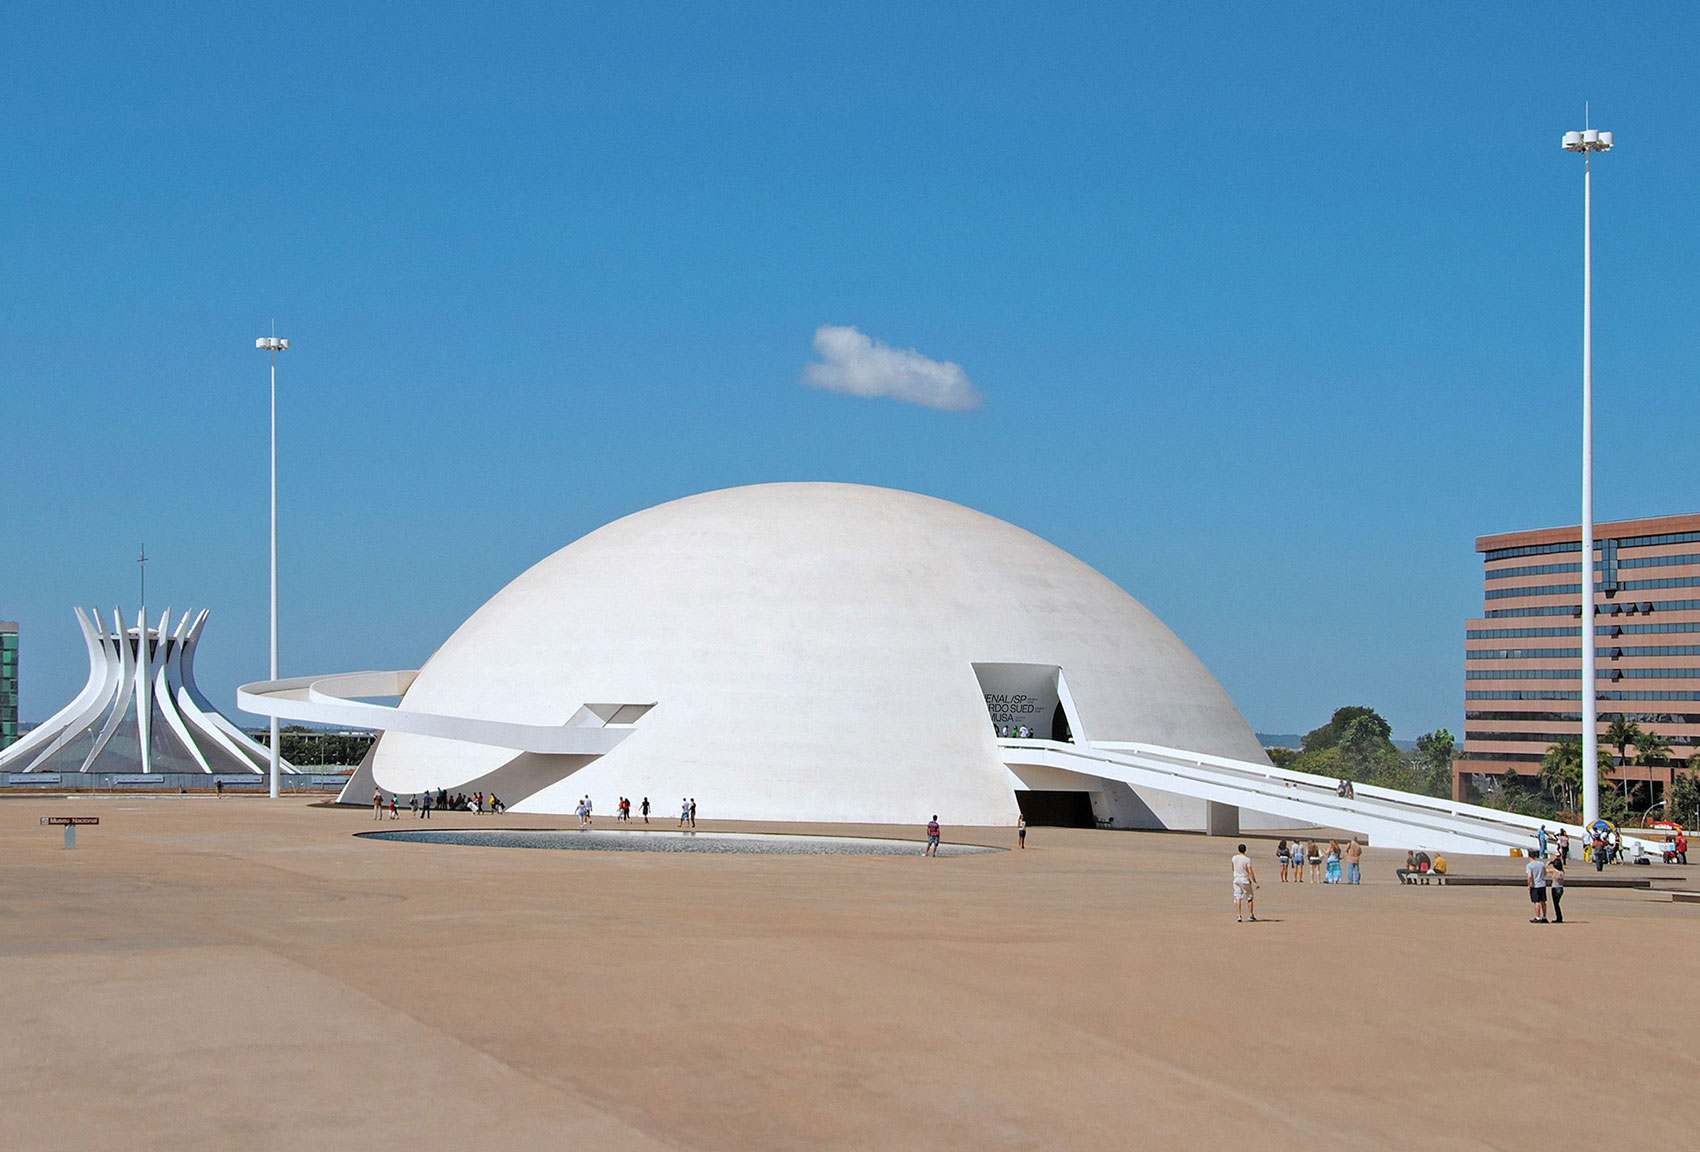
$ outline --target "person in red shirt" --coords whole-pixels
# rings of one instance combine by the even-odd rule
[[[927,825],[927,845],[924,851],[924,856],[937,856],[940,839],[940,826],[937,815],[935,813]]]

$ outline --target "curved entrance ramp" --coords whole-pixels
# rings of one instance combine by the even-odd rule
[[[1543,822],[1552,836],[1564,827],[1579,845],[1586,839],[1583,829],[1479,806],[1364,784],[1354,784],[1355,798],[1345,799],[1335,793],[1339,780],[1243,761],[1139,743],[1119,742],[1068,743],[1054,740],[998,739],[1004,762],[1019,782],[1023,769],[1037,768],[1080,776],[1082,790],[1097,791],[1091,781],[1116,781],[1140,789],[1150,789],[1364,835],[1377,846],[1449,853],[1506,855],[1511,848],[1528,849]]]

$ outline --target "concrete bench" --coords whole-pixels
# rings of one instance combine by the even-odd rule
[[[1395,871],[1402,884],[1428,884],[1432,883],[1444,885],[1449,881],[1448,874],[1431,870],[1423,871],[1417,869],[1400,868]]]

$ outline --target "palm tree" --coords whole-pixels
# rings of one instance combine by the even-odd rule
[[[1550,746],[1543,755],[1539,779],[1542,785],[1560,799],[1566,810],[1574,811],[1574,799],[1582,784],[1582,748],[1579,738],[1567,738]]]
[[[1567,810],[1573,812],[1578,810],[1577,799],[1583,785],[1581,740],[1573,737],[1564,739],[1550,746],[1542,757],[1539,779],[1542,786],[1558,798]],[[1608,779],[1615,771],[1614,760],[1609,748],[1598,748],[1596,752],[1598,774],[1601,779]]]
[[[1650,766],[1668,760],[1673,750],[1671,743],[1653,730],[1644,730],[1636,743],[1638,764]],[[1646,782],[1648,804],[1652,802],[1652,781]]]
[[[1613,718],[1606,734],[1606,742],[1617,749],[1617,765],[1629,764],[1628,746],[1638,745],[1645,735],[1637,723],[1620,714]]]
[[[1637,762],[1644,765],[1651,765],[1668,758],[1673,750],[1670,742],[1652,730],[1644,730],[1635,742],[1638,754]]]
[[[1617,748],[1620,762],[1627,762],[1628,757],[1627,748],[1632,745],[1639,746],[1643,737],[1643,733],[1638,724],[1620,714],[1614,717],[1606,734],[1607,743]]]

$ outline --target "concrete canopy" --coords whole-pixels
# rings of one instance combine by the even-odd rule
[[[1099,572],[1029,532],[953,503],[902,491],[835,483],[784,483],[720,490],[663,504],[609,524],[537,563],[484,605],[436,652],[407,689],[400,708],[527,725],[565,725],[590,701],[652,703],[613,750],[596,757],[523,752],[406,731],[386,731],[370,763],[376,785],[399,793],[483,785],[519,811],[570,812],[585,793],[606,813],[617,796],[648,797],[663,816],[693,796],[705,814],[721,818],[913,823],[937,813],[948,824],[1012,823],[1018,810],[975,665],[1060,667],[1078,722],[1097,740],[1140,741],[1267,763],[1250,728],[1208,670],[1153,614]]]

